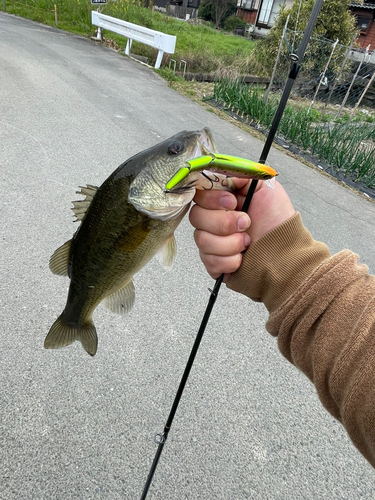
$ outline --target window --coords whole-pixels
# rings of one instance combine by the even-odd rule
[[[255,8],[256,0],[242,0],[242,5],[240,6],[244,9],[250,10],[254,10]]]
[[[356,23],[357,27],[360,31],[361,34],[366,34],[371,23],[372,19],[372,15],[370,14],[361,14],[357,13],[355,14],[356,18]]]

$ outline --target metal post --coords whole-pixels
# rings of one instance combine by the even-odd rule
[[[300,13],[301,8],[302,0],[300,0],[297,14],[296,23],[294,29],[293,46],[292,44],[294,50],[295,39],[297,31],[299,19]]]
[[[282,46],[283,41],[286,35],[286,31],[288,24],[289,19],[289,15],[288,15],[283,31],[279,45],[278,52],[273,70],[269,85],[266,92],[264,96],[264,103],[266,104],[268,99],[270,90],[272,87],[277,67],[280,57]]]
[[[164,53],[164,51],[159,49],[157,57],[155,64],[155,69],[159,69],[161,65],[162,60]]]
[[[352,109],[351,116],[354,113],[360,104],[363,98],[367,92],[369,88],[373,82],[375,77],[375,71],[374,71],[366,86],[354,108]]]
[[[367,56],[369,51],[370,45],[368,45],[361,61],[354,76],[353,77],[345,96],[343,101],[335,117],[336,120],[340,115],[344,106],[345,106],[347,100],[349,96],[350,91],[359,72],[361,68],[363,63],[365,60]]]
[[[339,39],[337,39],[335,43],[334,41],[332,48],[331,53],[325,67],[320,79],[319,83],[313,98],[310,105],[308,109],[308,113],[309,112],[313,105],[317,95],[326,73],[329,65],[331,61],[333,54],[338,43]]]
[[[171,65],[172,61],[174,63],[173,67],[173,71],[175,74],[176,68],[176,60],[172,59],[170,59],[169,65],[169,69],[171,69]]]
[[[125,50],[125,54],[128,56],[130,56],[130,52],[132,44],[132,39],[128,38]]]
[[[336,87],[340,77],[344,69],[346,63],[349,56],[349,54],[357,37],[357,34],[355,34],[352,40],[350,45],[347,50],[345,54],[345,56],[338,73],[334,81],[334,83],[330,92],[328,96],[327,103],[326,101],[325,108],[329,104],[333,93]]]
[[[179,69],[181,72],[181,65],[184,64],[183,77],[184,79],[185,77],[186,69],[187,65],[186,61],[182,60],[180,62]]]

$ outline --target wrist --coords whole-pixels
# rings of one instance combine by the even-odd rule
[[[313,271],[317,266],[331,255],[326,245],[314,240],[308,230],[304,227],[299,213],[295,213],[293,216],[263,236],[250,247],[243,256],[241,267],[234,273],[230,277],[227,284],[229,288],[246,295],[253,300],[263,302],[270,312],[278,308]]]

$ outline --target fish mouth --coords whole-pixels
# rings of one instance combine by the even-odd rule
[[[192,152],[193,153],[186,158],[186,163],[191,160],[200,157],[219,153],[218,152],[212,136],[211,132],[209,128],[205,128],[198,132],[197,142]],[[170,190],[165,190],[165,186],[163,186],[165,193],[176,194],[181,194],[194,189],[198,185],[201,174],[198,174],[198,176],[194,176],[194,178],[190,180],[183,185],[178,186]]]
[[[204,128],[199,134],[197,139],[197,143],[194,149],[191,157],[187,159],[187,161],[201,156],[213,154],[218,152],[213,140],[211,132],[208,128]]]
[[[209,128],[206,127],[197,133],[197,141],[195,146],[192,151],[191,155],[186,158],[186,165],[191,160],[204,156],[210,156],[218,153],[217,149],[212,136],[211,132]],[[170,190],[166,190],[164,185],[164,193],[175,195],[181,194],[185,193],[189,191],[194,192],[196,187],[199,183],[201,178],[202,173],[198,173],[200,174],[190,175],[190,179],[183,184],[176,187]]]

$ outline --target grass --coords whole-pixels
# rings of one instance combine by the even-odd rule
[[[279,135],[305,152],[325,163],[330,167],[342,172],[346,176],[371,188],[375,188],[375,121],[373,116],[366,116],[366,121],[358,121],[360,114],[354,116],[352,120],[348,113],[335,120],[335,115],[324,110],[309,109],[308,105],[288,105],[285,110],[278,129]],[[247,118],[252,124],[256,124],[265,130],[269,129],[278,104],[277,98],[271,95],[265,104],[263,90],[246,86],[238,80],[225,79],[215,83],[213,97],[217,102],[221,103]]]
[[[256,43],[242,37],[238,37],[228,33],[217,31],[209,22],[202,25],[194,25],[139,6],[135,0],[109,0],[107,4],[101,6],[101,12],[105,14],[172,35],[177,36],[176,49],[174,56],[164,54],[163,66],[168,66],[171,57],[178,61],[184,60],[187,64],[187,72],[221,72],[226,71],[232,74],[242,74],[249,73],[254,66],[252,53]],[[14,14],[50,25],[55,26],[54,4],[57,5],[58,27],[65,30],[85,36],[93,36],[95,29],[91,24],[91,10],[96,10],[97,6],[92,6],[89,0],[6,0],[6,12]],[[156,59],[157,51],[151,47],[134,42],[132,46],[132,52],[149,58],[149,62],[152,66]],[[125,38],[110,32],[104,32],[104,36],[111,41],[110,45],[123,50],[126,44]]]

